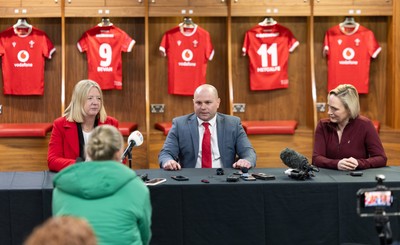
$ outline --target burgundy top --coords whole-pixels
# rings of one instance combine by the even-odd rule
[[[344,158],[352,157],[358,160],[358,165],[357,169],[363,169],[381,167],[386,166],[387,158],[378,134],[371,121],[367,118],[363,116],[358,116],[357,118],[349,120],[343,131],[340,144],[337,132],[337,124],[332,122],[328,119],[321,119],[316,128],[313,154],[312,159],[313,164],[318,167],[336,169],[339,161]]]

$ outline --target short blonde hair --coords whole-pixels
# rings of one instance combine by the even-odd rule
[[[334,95],[339,98],[339,99],[343,104],[345,107],[349,112],[350,116],[353,120],[355,118],[359,115],[360,111],[360,108],[359,97],[357,89],[352,85],[348,84],[342,84],[331,90],[328,95],[328,100],[329,102],[329,97],[330,95]]]
[[[122,149],[124,145],[123,141],[123,137],[117,128],[111,125],[105,125],[101,125],[95,128],[92,133],[86,145],[86,153],[88,157],[92,160],[113,160],[115,153]]]
[[[97,245],[96,237],[92,228],[87,221],[81,218],[70,216],[54,216],[45,221],[42,225],[36,227],[25,242],[24,245],[91,245]]]
[[[82,123],[84,118],[86,115],[84,108],[90,89],[94,87],[98,89],[101,98],[101,102],[99,114],[98,113],[97,117],[102,123],[106,120],[107,116],[106,111],[104,107],[103,94],[99,84],[92,80],[85,79],[80,81],[75,85],[70,103],[64,112],[64,116],[66,117],[67,121],[74,122]]]

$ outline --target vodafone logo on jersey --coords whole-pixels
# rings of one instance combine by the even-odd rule
[[[178,65],[181,66],[188,66],[195,67],[196,65],[196,63],[190,62],[193,58],[193,52],[189,49],[185,49],[184,51],[183,49],[181,56],[184,61],[185,62],[178,62]]]
[[[17,58],[20,63],[15,63],[14,66],[17,67],[33,67],[33,64],[31,63],[26,63],[29,59],[30,57],[29,52],[26,51],[26,50],[22,50],[18,52],[17,57]]]
[[[193,58],[193,52],[189,49],[185,49],[182,53],[182,59],[187,62],[191,61]]]
[[[342,53],[344,59],[349,60],[353,59],[355,55],[355,51],[351,48],[345,48]]]
[[[347,48],[346,48],[342,51],[342,55],[345,60],[339,61],[339,64],[344,65],[358,65],[358,61],[353,61],[353,60],[355,56],[355,50],[349,47]]]
[[[17,57],[20,62],[26,62],[29,58],[29,53],[25,50],[21,50],[20,52],[19,50]]]

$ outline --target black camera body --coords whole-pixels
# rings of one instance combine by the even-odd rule
[[[394,197],[394,193],[400,190],[399,188],[391,188],[387,187],[382,183],[385,179],[385,175],[377,175],[375,179],[377,182],[377,186],[373,188],[365,188],[358,190],[357,195],[357,213],[362,217],[376,217],[377,215],[392,216],[400,216],[400,212],[391,210],[392,211],[387,211],[393,205]]]
[[[385,179],[385,175],[377,175],[375,179],[378,182],[376,188],[370,188],[362,189],[358,190],[357,195],[358,202],[357,209],[357,213],[362,217],[373,217],[375,222],[375,227],[381,244],[392,244],[392,232],[389,219],[389,216],[400,216],[400,211],[394,210],[392,206],[398,206],[392,204],[396,200],[394,193],[400,191],[400,188],[391,188],[387,187],[382,183]]]

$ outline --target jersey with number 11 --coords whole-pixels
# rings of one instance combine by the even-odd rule
[[[90,29],[83,34],[77,45],[80,52],[87,52],[88,70],[88,78],[97,82],[100,86],[102,90],[109,90],[111,89],[122,90],[122,61],[121,52],[131,52],[135,42],[128,34],[113,25],[108,26],[96,26]]]
[[[242,50],[244,55],[249,55],[250,90],[270,90],[284,88],[288,88],[288,72],[287,74],[289,53],[293,51],[299,44],[289,29],[279,24],[269,25],[263,25],[259,24],[246,32]]]

